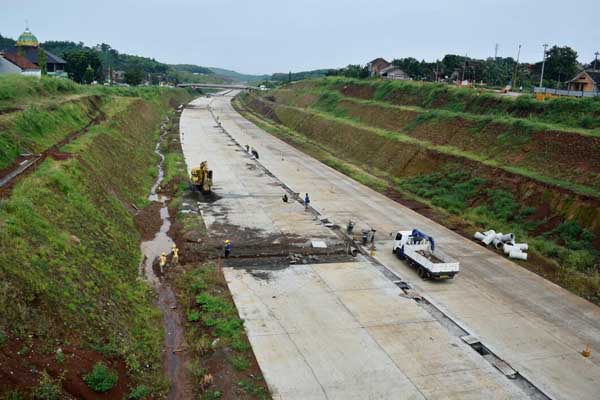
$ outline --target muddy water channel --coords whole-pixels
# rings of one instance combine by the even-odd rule
[[[163,252],[168,256],[172,249],[173,241],[167,234],[171,225],[167,202],[168,198],[159,192],[159,188],[164,177],[164,156],[160,150],[160,144],[163,138],[163,132],[161,132],[161,139],[157,144],[155,151],[160,157],[158,165],[159,174],[156,181],[152,187],[148,200],[162,203],[160,214],[162,222],[160,229],[155,235],[153,239],[141,243],[141,250],[144,256],[144,260],[141,267],[141,271],[145,278],[158,293],[158,304],[163,314],[163,323],[165,330],[164,365],[165,371],[171,383],[171,388],[167,399],[192,399],[192,393],[191,386],[187,377],[186,362],[183,351],[184,343],[184,337],[183,322],[177,308],[176,298],[173,290],[169,284],[158,276],[153,266]]]

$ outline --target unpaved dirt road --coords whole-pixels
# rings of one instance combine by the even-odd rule
[[[357,183],[259,129],[232,109],[229,96],[196,99],[183,113],[181,121],[182,142],[188,168],[206,159],[214,171],[218,200],[201,206],[211,235],[219,237],[234,235],[244,241],[244,232],[252,232],[253,240],[264,246],[277,243],[277,236],[293,237],[298,244],[316,237],[333,244],[340,238],[295,202],[284,204],[280,199],[284,184],[297,193],[310,192],[314,208],[342,227],[350,219],[357,221],[356,230],[366,227],[377,229],[377,260],[398,276],[389,280],[373,262],[361,256],[354,262],[295,265],[258,274],[253,269],[226,269],[226,277],[255,353],[275,399],[337,398],[494,399],[520,398],[597,399],[600,392],[600,309],[530,272],[397,203]],[[461,273],[454,280],[443,282],[423,282],[414,271],[391,255],[391,231],[418,228],[434,236],[439,247],[461,262]],[[418,303],[391,281],[404,280],[428,301]],[[468,342],[480,342],[494,354],[480,354],[460,339],[468,334]],[[237,146],[247,144],[258,149],[260,166]],[[588,342],[593,354],[588,360],[579,354]],[[524,379],[509,380],[500,370],[511,376],[516,370]],[[227,134],[217,128],[214,118],[218,116]]]

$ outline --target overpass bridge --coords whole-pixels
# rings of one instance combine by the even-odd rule
[[[225,84],[203,83],[181,83],[176,86],[186,88],[222,89],[240,90],[244,90],[259,89],[254,86],[245,85],[241,84]]]

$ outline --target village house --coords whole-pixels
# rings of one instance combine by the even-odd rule
[[[391,64],[384,59],[382,58],[377,58],[366,64],[370,75],[371,76],[379,76],[381,70],[382,70],[391,66]]]
[[[386,79],[403,80],[407,80],[411,78],[407,75],[404,71],[390,63],[382,58],[377,58],[366,64],[369,72],[369,76],[379,76]]]
[[[387,79],[400,80],[406,80],[410,79],[408,75],[404,71],[397,67],[393,65],[391,65],[386,68],[382,69],[379,73],[379,75]]]
[[[568,90],[572,91],[591,92],[600,92],[600,70],[584,70],[574,77],[572,80],[568,81]]]
[[[24,57],[17,54],[3,53],[0,52],[0,74],[19,74],[27,76],[34,76],[38,77],[41,76],[41,69],[36,65],[32,63]]]
[[[46,69],[49,76],[69,77],[65,71],[66,61],[59,57],[45,50],[39,46],[38,39],[27,29],[19,37],[14,47],[4,52],[4,57],[12,57],[13,60],[23,58],[36,66],[41,70],[39,58],[41,51],[46,55]]]

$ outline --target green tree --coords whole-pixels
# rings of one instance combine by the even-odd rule
[[[43,75],[47,75],[47,56],[44,50],[40,47],[38,50],[38,66],[40,67],[42,76]]]
[[[95,80],[103,83],[102,65],[98,53],[92,50],[80,50],[65,53],[64,58],[67,63],[66,67],[66,71],[69,75],[69,77],[79,83],[84,83],[89,76],[88,67],[92,69],[93,77],[90,82]],[[86,72],[88,75],[86,78]]]
[[[579,69],[577,59],[578,55],[576,51],[569,46],[559,47],[555,45],[546,54],[546,61],[544,71],[544,86],[562,86],[558,83],[563,83],[573,78],[577,73]],[[538,62],[532,67],[533,81],[539,80],[541,70],[542,62]]]
[[[89,65],[88,65],[84,73],[83,80],[83,82],[87,84],[91,84],[94,80],[95,74],[94,69]]]
[[[126,83],[133,86],[136,86],[142,83],[143,80],[145,75],[144,70],[139,66],[133,66],[129,68],[128,68],[125,72],[124,78]]]

